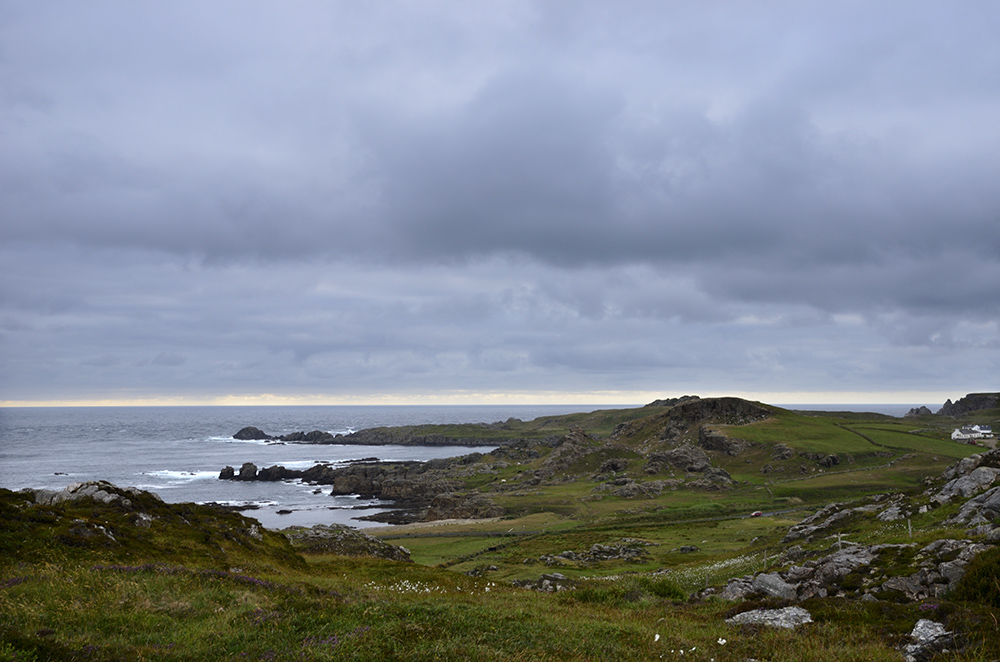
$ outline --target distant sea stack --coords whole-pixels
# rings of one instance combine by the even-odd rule
[[[934,414],[929,408],[925,406],[911,408],[905,415],[905,417],[914,417],[924,415],[929,415]]]
[[[979,410],[997,408],[1000,404],[1000,393],[974,393],[968,395],[953,403],[949,398],[937,413],[938,415],[955,416],[960,416],[967,413]]]

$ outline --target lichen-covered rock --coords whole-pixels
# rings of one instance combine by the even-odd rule
[[[845,503],[831,503],[790,528],[781,542],[786,543],[798,540],[809,540],[815,535],[828,529],[840,521],[850,516],[851,512],[845,509]]]
[[[113,504],[128,508],[133,504],[129,497],[144,494],[150,495],[158,501],[162,500],[153,492],[146,492],[133,487],[120,488],[106,481],[88,481],[69,485],[61,491],[57,491],[41,489],[31,489],[23,491],[30,494],[34,502],[41,505],[52,505],[67,501],[75,501],[85,499],[90,499],[105,504]]]
[[[1000,523],[1000,487],[995,487],[982,494],[967,501],[956,515],[946,522],[946,524],[961,524],[971,526]]]
[[[931,498],[941,504],[955,498],[968,498],[977,494],[990,487],[1000,475],[1000,469],[989,467],[979,466],[966,474],[961,475],[949,481]]]
[[[974,557],[992,546],[967,540],[941,539],[929,544],[920,550],[916,558],[919,570],[907,576],[892,577],[873,591],[877,592],[898,591],[908,599],[913,600],[942,597],[955,588],[958,582],[964,575],[967,567]]]
[[[751,583],[751,587],[754,592],[764,594],[769,596],[787,600],[794,600],[797,596],[796,588],[782,579],[780,575],[776,573],[762,573],[754,577]]]
[[[935,654],[951,644],[953,640],[953,634],[947,631],[943,624],[926,619],[919,619],[910,634],[911,643],[906,645],[903,649],[904,658],[906,662],[922,662],[929,659]]]
[[[793,606],[780,609],[761,609],[743,612],[725,620],[728,623],[734,625],[762,625],[787,629],[793,629],[803,624],[814,622],[811,613],[800,607]]]

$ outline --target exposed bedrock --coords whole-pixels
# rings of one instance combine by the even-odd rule
[[[364,461],[341,467],[319,464],[305,470],[294,470],[278,465],[258,469],[251,463],[245,463],[237,473],[231,466],[220,471],[220,479],[270,481],[298,479],[311,484],[331,486],[331,495],[357,495],[363,498],[377,498],[395,502],[396,506],[412,511],[405,520],[496,517],[503,514],[503,510],[484,495],[472,495],[459,498],[454,494],[462,485],[454,477],[463,467],[466,457],[426,461],[394,462]]]
[[[731,456],[737,456],[753,445],[751,442],[736,438],[731,437],[727,435],[717,427],[705,425],[700,428],[698,445],[703,449],[720,452],[724,453]]]
[[[309,432],[299,431],[283,435],[271,435],[254,426],[246,426],[233,435],[234,439],[249,441],[253,440],[311,444],[389,445],[442,446],[456,445],[461,446],[495,446],[511,443],[516,440],[500,437],[450,436],[439,434],[422,434],[408,427],[390,427],[365,429],[347,434],[334,434],[326,431],[314,430]],[[483,426],[486,430],[503,429],[504,423]]]
[[[997,408],[1000,404],[1000,393],[972,393],[965,396],[954,403],[949,399],[936,414],[950,416],[960,416],[967,413],[979,410]]]

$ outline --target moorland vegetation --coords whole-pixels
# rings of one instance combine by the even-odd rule
[[[975,409],[952,416],[924,413],[901,419],[877,414],[797,412],[735,398],[685,397],[639,407],[473,426],[428,426],[366,433],[435,440],[482,439],[496,449],[459,458],[406,465],[368,461],[340,469],[319,467],[306,477],[265,473],[265,479],[300,479],[330,486],[331,492],[380,495],[398,501],[401,525],[360,531],[334,526],[274,531],[261,528],[253,518],[207,505],[165,503],[150,493],[100,482],[75,486],[62,493],[0,490],[0,660],[647,660],[985,660],[1000,660],[1000,451],[954,443],[948,436],[957,424],[997,423],[1000,409]],[[794,627],[773,627],[750,617],[790,612],[792,607],[809,616]],[[917,624],[931,634],[916,642]]]

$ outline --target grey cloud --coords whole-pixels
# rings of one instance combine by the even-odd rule
[[[0,321],[4,391],[38,393],[152,381],[172,389],[418,389],[423,385],[570,388],[584,375],[643,389],[675,378],[693,386],[722,379],[746,384],[905,383],[905,362],[927,354],[915,376],[949,372],[949,362],[982,376],[973,352],[996,352],[1000,298],[1000,127],[1000,56],[994,34],[1000,10],[982,3],[889,2],[795,3],[567,3],[526,1],[500,4],[304,3],[279,11],[267,3],[139,5],[132,3],[13,5],[0,9],[0,206]]]

